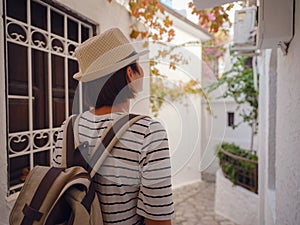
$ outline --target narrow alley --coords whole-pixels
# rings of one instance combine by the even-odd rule
[[[175,216],[173,220],[173,225],[238,225],[221,216],[216,214],[214,210],[215,183],[209,182],[198,182],[193,184],[184,186],[175,190],[174,192],[175,212]]]

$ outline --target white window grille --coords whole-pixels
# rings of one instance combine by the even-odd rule
[[[7,93],[8,148],[8,180],[9,194],[19,191],[23,184],[27,171],[36,165],[49,165],[60,124],[72,113],[72,104],[77,82],[72,79],[73,74],[78,71],[78,66],[74,56],[74,50],[78,44],[84,41],[95,33],[96,25],[86,19],[65,10],[60,6],[50,1],[18,0],[6,0],[5,28],[6,42],[6,59]],[[79,104],[78,111],[82,111],[82,104]],[[80,90],[78,95],[82,95]]]

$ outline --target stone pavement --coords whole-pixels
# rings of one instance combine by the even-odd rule
[[[236,224],[225,218],[219,215],[215,214],[214,209],[214,201],[215,187],[215,183],[203,182],[197,182],[197,183],[178,188],[174,190],[175,216],[172,222],[173,225],[236,225]]]

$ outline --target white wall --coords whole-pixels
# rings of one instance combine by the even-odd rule
[[[200,112],[200,96],[188,96],[189,100],[186,106],[184,106],[180,103],[176,102],[169,102],[165,103],[159,112],[158,120],[162,121],[166,128],[167,129],[170,147],[172,168],[172,179],[173,187],[176,188],[181,186],[199,181],[201,181],[201,175],[199,171],[199,166],[201,154],[200,148],[201,138],[200,133],[201,135],[201,121],[199,116]]]
[[[119,4],[114,1],[110,3],[106,0],[88,0],[84,1],[64,0],[57,0],[61,3],[67,7],[99,23],[100,25],[100,31],[103,31],[109,28],[114,27],[119,27],[123,32],[128,34],[129,30],[128,25],[131,25],[134,21],[129,15],[125,8]]]
[[[173,185],[175,188],[186,184],[196,182],[201,180],[201,175],[199,171],[199,167],[201,154],[201,97],[189,95],[181,101],[187,106],[185,106],[181,103],[169,101],[165,102],[159,113],[158,119],[164,124],[167,129],[169,140],[171,153],[172,171]],[[201,80],[201,45],[199,44],[194,46],[178,48],[175,52],[182,54],[190,62],[186,65],[182,65],[178,64],[176,71],[169,69],[169,60],[161,60],[158,66],[157,66],[161,72],[169,76],[168,82],[172,83],[180,80],[187,81],[192,78],[194,79]],[[174,28],[176,36],[171,45],[176,45],[191,41],[200,41],[198,37],[193,34],[187,33],[188,25],[186,25],[185,30],[181,29],[175,22],[173,28]],[[150,47],[150,57],[155,56],[158,50],[161,46],[152,43]]]
[[[211,100],[210,105],[213,115],[206,110],[207,105],[202,99],[202,124],[201,129],[202,127],[201,159],[200,169],[202,173],[209,174],[215,174],[220,165],[215,153],[216,151],[216,146],[221,143],[224,139],[226,127],[226,106],[224,100]]]
[[[274,185],[275,175],[274,173],[275,169],[275,154],[274,154],[276,143],[275,129],[276,123],[276,99],[277,61],[277,51],[265,50],[259,63],[260,82],[259,109],[259,150],[259,188],[260,204],[259,224],[266,224],[270,225],[275,224],[275,189]]]
[[[238,224],[243,225],[258,225],[259,198],[257,194],[251,192],[239,186],[233,186],[232,182],[225,178],[221,170],[221,169],[217,171],[216,178],[215,208],[215,212],[225,217]]]
[[[300,224],[300,172],[299,168],[300,154],[299,148],[300,142],[299,135],[300,137],[300,121],[299,117],[300,113],[300,79],[299,75],[300,67],[300,22],[300,1],[296,0],[295,19],[295,35],[289,47],[288,55],[284,56],[280,49],[273,50],[271,58],[265,57],[265,76],[261,78],[261,82],[266,89],[261,89],[261,95],[260,122],[261,122],[260,129],[263,131],[260,136],[259,146],[264,150],[260,152],[259,171],[260,215],[260,219],[259,224],[264,225],[293,225]],[[277,57],[274,63],[273,56]]]
[[[286,224],[293,225],[300,224],[300,171],[299,167],[300,157],[300,153],[299,149],[300,143],[300,78],[300,66],[300,0],[296,0],[295,35],[289,47],[289,51],[287,56],[284,56],[280,50],[278,50],[278,61],[277,100],[276,140],[277,138],[276,148],[276,224],[281,225]]]
[[[211,174],[215,174],[218,168],[219,168],[218,161],[215,154],[217,145],[223,142],[233,143],[239,146],[244,149],[250,149],[250,142],[251,130],[249,126],[244,123],[233,129],[227,125],[227,112],[234,112],[234,120],[236,124],[243,120],[239,114],[244,109],[247,107],[242,107],[236,111],[237,105],[233,100],[224,99],[220,99],[216,100],[212,98],[210,101],[210,105],[214,115],[209,114],[209,113],[206,109],[207,104],[202,101],[202,138],[202,142],[201,171],[205,173]],[[217,90],[219,97],[222,93],[221,90]],[[256,142],[253,150],[258,150]]]
[[[185,13],[188,19],[194,22],[194,23],[198,23],[198,16],[197,16],[194,14],[192,14],[192,9],[188,7],[190,0],[175,0],[177,1],[172,1],[172,5],[173,9],[178,10],[179,12],[183,10],[184,12],[185,10]]]

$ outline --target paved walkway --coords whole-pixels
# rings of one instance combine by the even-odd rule
[[[215,183],[199,182],[194,184],[185,186],[177,189],[174,192],[175,214],[172,225],[236,225],[236,224],[223,217],[214,213],[214,203]]]

